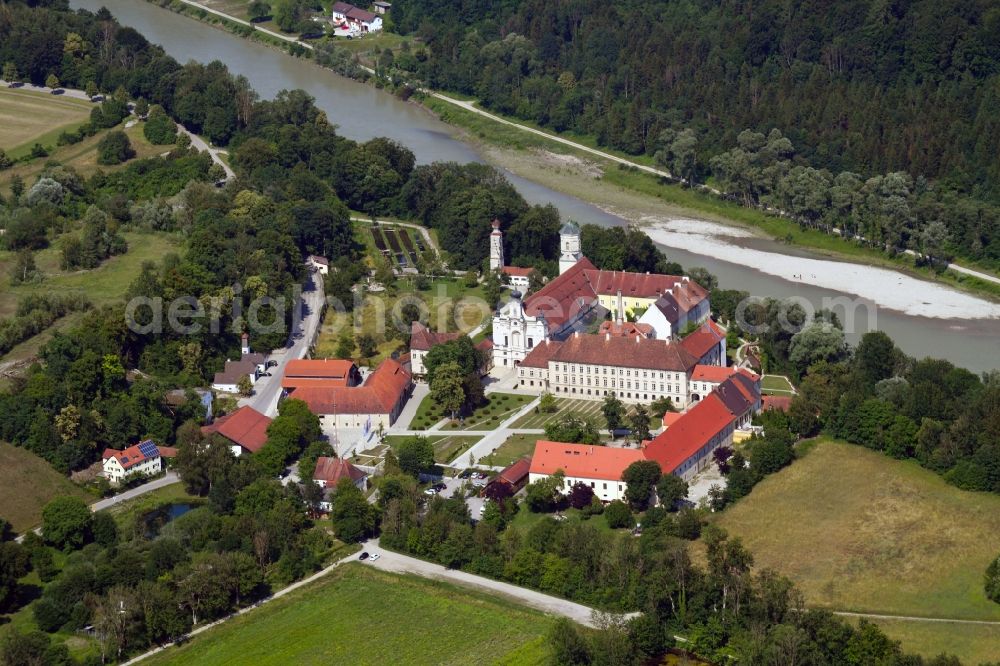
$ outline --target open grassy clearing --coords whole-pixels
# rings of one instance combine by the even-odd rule
[[[1000,621],[1000,606],[986,599],[983,587],[983,571],[1000,550],[1000,496],[956,490],[935,474],[911,462],[896,461],[864,448],[824,439],[811,448],[809,453],[786,469],[765,479],[745,498],[718,516],[718,523],[734,535],[741,537],[754,556],[758,568],[770,567],[792,578],[804,593],[808,604],[832,609],[895,615]]]
[[[481,439],[477,436],[439,436],[431,435],[426,438],[433,446],[435,454],[435,462],[442,464],[448,463]],[[383,438],[384,442],[394,449],[404,440],[410,437],[406,435],[393,435]]]
[[[535,398],[529,395],[496,393],[486,393],[487,403],[478,408],[461,422],[453,422],[445,426],[445,428],[463,430],[492,430],[496,428],[503,422]]]
[[[794,395],[795,391],[794,388],[786,377],[778,375],[763,375],[761,381],[762,392],[766,393],[784,395]]]
[[[0,517],[11,523],[15,531],[22,532],[40,525],[42,510],[47,502],[56,497],[65,495],[78,496],[88,502],[96,499],[74,484],[66,477],[55,470],[43,459],[26,450],[0,441]]]
[[[155,156],[168,152],[172,146],[155,146],[147,141],[143,133],[142,123],[137,123],[125,130],[124,123],[112,129],[124,131],[136,153],[136,157],[120,165],[104,166],[97,164],[97,145],[109,130],[102,131],[76,144],[56,147],[48,157],[32,159],[28,162],[20,163],[0,173],[0,189],[6,197],[10,192],[10,182],[14,175],[19,175],[28,188],[33,184],[48,162],[53,161],[72,167],[84,178],[88,178],[99,170],[110,173],[124,168],[136,160]],[[56,145],[53,139],[52,146]]]
[[[1000,626],[924,622],[920,621],[875,619],[871,620],[893,639],[900,641],[906,651],[920,654],[927,658],[933,658],[943,652],[957,656],[968,666],[994,661],[1000,656]]]
[[[86,101],[20,88],[0,88],[0,146],[13,160],[29,154],[33,145],[38,142],[45,146],[54,146],[59,133],[74,129],[88,120],[92,104]]]
[[[503,600],[443,583],[385,573],[354,563],[341,567],[319,581],[198,636],[181,648],[172,648],[147,660],[151,666],[170,664],[196,665],[245,664],[269,665],[304,664],[492,664],[514,652],[520,664],[541,663],[548,653],[540,639],[552,622],[548,617]]]

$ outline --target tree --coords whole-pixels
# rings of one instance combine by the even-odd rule
[[[168,116],[161,106],[157,105],[153,105],[149,110],[146,122],[143,125],[143,133],[146,139],[151,143],[155,145],[166,145],[175,143],[177,139],[177,127],[175,122]]]
[[[602,411],[610,436],[614,439],[615,435],[615,431],[623,427],[625,415],[625,407],[614,391],[611,391],[605,398],[602,405]]]
[[[105,512],[97,512],[93,516],[91,529],[95,543],[104,548],[109,548],[117,544],[119,539],[117,524],[112,515]]]
[[[984,585],[987,598],[988,598],[1000,605],[1000,557],[996,557],[987,568],[984,577]]]
[[[483,282],[483,294],[487,304],[491,308],[496,308],[500,301],[503,290],[503,283],[501,275],[499,271],[488,271],[485,276]]]
[[[359,350],[361,357],[367,359],[373,357],[377,352],[377,344],[375,338],[371,335],[366,333],[359,336],[357,340]]]
[[[355,340],[350,330],[348,329],[343,332],[338,340],[337,349],[336,347],[335,353],[338,358],[349,359],[352,357],[355,346]]]
[[[630,464],[622,474],[622,479],[627,484],[625,496],[630,505],[637,510],[643,510],[647,507],[652,495],[653,490],[660,478],[662,473],[659,463],[651,460],[640,460]]]
[[[253,22],[261,21],[270,15],[271,9],[270,5],[262,0],[252,0],[248,6],[247,11],[248,18]]]
[[[854,353],[854,364],[864,380],[871,385],[892,376],[898,360],[899,352],[892,340],[887,334],[881,331],[872,331],[863,335]]]
[[[814,322],[794,335],[791,340],[789,350],[789,359],[794,365],[800,374],[805,373],[806,369],[814,363],[825,360],[831,362],[839,360],[846,354],[843,330],[826,322]]]
[[[649,427],[650,417],[647,408],[639,403],[628,417],[628,423],[630,431],[630,436],[633,441],[638,444],[645,440],[651,439],[651,435]]]
[[[95,82],[91,79],[86,82],[85,87],[85,93],[89,98],[93,98],[99,94],[99,90]]]
[[[125,133],[119,130],[115,130],[110,132],[102,138],[98,145],[98,150],[97,163],[103,165],[113,165],[122,163],[135,156],[135,152],[132,147],[128,137]]]
[[[546,439],[557,442],[576,443],[596,445],[600,445],[600,436],[596,426],[588,420],[579,417],[572,413],[566,413],[545,425]]]
[[[248,374],[244,374],[237,380],[237,390],[240,396],[247,397],[253,395],[253,384]]]
[[[681,478],[673,474],[666,474],[661,476],[656,485],[657,496],[661,505],[669,511],[675,511],[679,501],[687,497],[689,492],[689,488],[688,483]]]
[[[32,250],[28,248],[24,248],[17,253],[14,264],[10,270],[10,278],[12,284],[21,284],[33,281],[38,278],[40,274],[37,268]]]
[[[466,398],[464,386],[464,374],[457,363],[452,362],[444,364],[437,368],[430,383],[430,395],[432,400],[444,410],[450,413],[452,420],[465,403]]]
[[[32,567],[30,554],[27,548],[13,541],[0,542],[0,612],[5,612],[10,609],[17,589],[18,580],[27,574]]]
[[[54,546],[68,551],[82,547],[89,538],[92,521],[92,514],[88,506],[80,499],[76,497],[65,496],[55,498],[45,505],[42,515],[42,533],[46,542]]]
[[[47,77],[45,81],[46,87],[53,89],[58,89],[60,85],[59,79],[54,73],[50,73]]]
[[[361,541],[371,534],[375,527],[375,520],[374,509],[368,502],[361,490],[347,477],[339,481],[335,490],[330,514],[336,536],[340,540],[348,543]]]
[[[9,168],[13,165],[13,161],[1,147],[0,149],[0,171]]]
[[[608,504],[604,511],[604,516],[607,523],[610,528],[615,529],[629,527],[633,526],[633,521],[632,514],[628,506],[623,502],[619,500],[615,500]]]
[[[558,404],[556,399],[552,393],[545,391],[540,397],[538,409],[541,413],[552,413],[556,412],[558,408]]]
[[[526,489],[525,502],[529,510],[535,513],[553,511],[559,501],[564,482],[564,475],[560,469],[553,474],[529,484]]]
[[[150,106],[144,97],[140,97],[136,102],[134,106],[134,111],[135,115],[141,119],[146,119],[150,109]]]
[[[412,436],[401,441],[396,448],[396,453],[400,469],[405,473],[417,478],[421,472],[431,471],[435,464],[433,446],[426,437]]]
[[[554,622],[548,633],[548,641],[552,651],[552,663],[561,666],[585,666],[591,663],[591,659],[588,649],[586,640],[582,637],[576,625],[568,619],[560,618]]]
[[[588,485],[578,480],[570,489],[568,500],[572,507],[578,509],[583,509],[591,504],[595,495],[593,489]]]
[[[19,82],[19,75],[15,63],[8,61],[3,64],[2,78],[9,83]]]

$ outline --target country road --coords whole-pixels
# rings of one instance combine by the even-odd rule
[[[936,623],[945,623],[975,625],[1000,626],[1000,621],[959,619],[932,617],[897,615],[842,611],[831,611],[834,615],[846,617],[865,618],[891,620],[914,621]]]

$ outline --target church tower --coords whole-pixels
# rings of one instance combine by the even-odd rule
[[[570,220],[560,228],[560,249],[559,270],[560,274],[564,273],[582,258],[580,232],[580,228],[574,221]]]
[[[500,222],[497,218],[493,220],[492,225],[493,230],[490,235],[490,270],[494,271],[500,270],[505,266],[503,246],[503,235],[500,229]]]

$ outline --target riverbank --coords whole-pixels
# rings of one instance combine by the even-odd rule
[[[579,198],[632,222],[639,223],[655,205],[661,214],[682,218],[697,218],[754,231],[759,235],[839,261],[878,266],[931,282],[943,284],[994,302],[1000,302],[1000,285],[970,275],[948,271],[940,272],[915,264],[913,258],[904,254],[892,257],[878,251],[817,230],[803,229],[793,221],[741,206],[704,193],[666,182],[661,178],[634,168],[612,163],[599,157],[543,136],[500,123],[435,97],[425,97],[420,101],[444,121],[465,132],[464,138],[478,144],[488,161],[522,177],[550,188]]]

